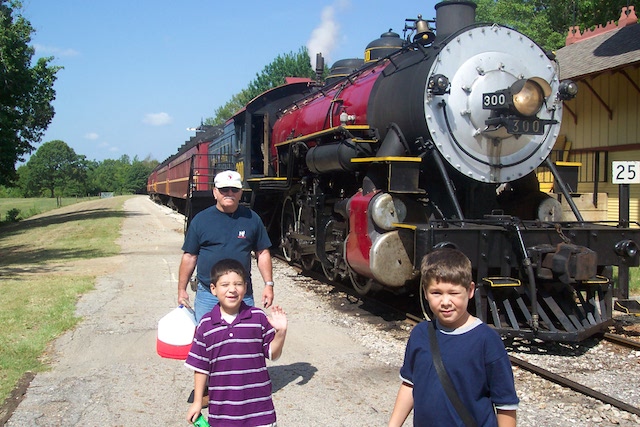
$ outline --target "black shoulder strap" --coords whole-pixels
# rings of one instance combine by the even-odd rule
[[[430,347],[433,359],[434,365],[441,383],[449,399],[457,412],[467,427],[476,427],[477,425],[475,421],[462,402],[459,397],[452,382],[445,369],[439,349],[436,336],[436,330],[435,319],[431,322],[433,327],[429,327],[429,333]]]

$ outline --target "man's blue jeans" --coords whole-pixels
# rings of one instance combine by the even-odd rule
[[[199,281],[194,304],[196,320],[199,323],[202,317],[213,309],[213,308],[218,302],[218,298],[210,292],[210,287],[206,287]],[[243,300],[248,306],[254,306],[254,302],[253,295],[246,294]]]

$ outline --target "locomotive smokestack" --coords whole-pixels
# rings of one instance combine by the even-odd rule
[[[316,58],[316,68],[315,66],[316,80],[317,82],[321,82],[324,71],[324,59],[322,55],[322,53],[317,53]]]
[[[465,27],[475,23],[475,17],[476,3],[469,1],[444,1],[435,5],[436,13],[436,29],[437,39],[440,41],[452,34]]]

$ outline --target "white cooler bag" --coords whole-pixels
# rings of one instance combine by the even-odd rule
[[[191,347],[197,324],[195,318],[195,314],[193,310],[187,307],[180,305],[160,319],[158,323],[157,340],[157,352],[162,358],[178,359],[185,360]]]

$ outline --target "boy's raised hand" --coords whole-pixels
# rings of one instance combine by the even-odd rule
[[[285,311],[279,306],[275,305],[271,307],[271,314],[268,318],[271,325],[273,327],[278,331],[282,330],[286,330],[288,324]]]

